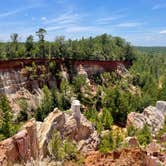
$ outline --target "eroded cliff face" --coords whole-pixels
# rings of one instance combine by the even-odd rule
[[[7,94],[16,93],[21,87],[25,87],[27,83],[28,82],[27,77],[26,77],[22,75],[20,70],[1,70],[0,73],[0,93]]]
[[[62,76],[67,78],[72,77],[73,77],[72,74],[74,74],[78,73],[87,75],[87,77],[96,73],[109,72],[117,70],[119,65],[122,65],[126,67],[126,68],[130,66],[132,62],[126,61],[106,61],[78,60],[73,60],[53,59],[17,59],[19,60],[14,60],[0,61],[0,93],[10,94],[14,93],[20,89],[22,87],[33,90],[34,89],[38,89],[36,88],[42,87],[43,84],[51,85],[56,84],[56,82],[51,74],[49,70],[49,66],[50,62],[55,62],[57,70],[62,72]],[[32,68],[31,73],[28,74],[24,69],[28,66],[32,66],[33,62],[36,65],[37,69],[37,74],[35,79],[31,79],[29,74],[34,74],[35,70]],[[42,79],[43,75],[47,76],[43,78]]]
[[[51,156],[48,145],[50,141],[55,130],[59,131],[61,135],[62,139],[71,138],[76,144],[79,151],[86,152],[93,150],[96,150],[99,143],[99,136],[94,128],[90,122],[82,115],[81,115],[79,124],[72,113],[66,113],[62,112],[57,109],[50,113],[46,119],[42,122],[37,122],[33,119],[28,122],[23,126],[22,130],[12,137],[0,142],[0,165],[3,166],[13,165],[16,163],[22,164],[30,163],[33,161],[39,162],[48,156]]]
[[[31,160],[32,158],[36,160],[38,159],[39,155],[39,147],[38,143],[37,134],[36,124],[35,120],[31,120],[26,124],[25,125],[22,130],[12,137],[0,142],[0,165],[3,166],[13,165],[15,163],[20,163],[24,164]]]
[[[52,76],[50,72],[45,69],[48,69],[43,66],[37,66],[36,69],[31,68],[30,71],[26,71],[29,70],[25,68],[15,69],[10,69],[0,70],[0,94],[5,94],[7,95],[14,94],[22,88],[24,88],[30,91],[34,91],[33,92],[37,89],[41,88],[45,85],[47,85],[51,86],[56,85],[56,81],[54,77]],[[37,68],[41,68],[42,67],[44,68],[43,71],[33,71],[36,70],[40,70]]]

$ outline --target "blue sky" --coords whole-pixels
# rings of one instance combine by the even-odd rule
[[[6,0],[1,2],[0,9],[0,41],[6,41],[10,40],[10,34],[17,32],[20,36],[20,40],[25,40],[26,37],[31,34],[35,36],[35,32],[41,27],[47,29],[47,40],[53,41],[56,36],[62,35],[68,38],[76,38],[94,36],[104,33],[110,34],[114,36],[121,36],[134,45],[157,46],[166,46],[166,0],[94,0]]]

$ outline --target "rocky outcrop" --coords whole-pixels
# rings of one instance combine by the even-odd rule
[[[65,114],[57,109],[54,109],[54,111],[50,113],[46,119],[44,121],[38,128],[38,136],[39,144],[40,154],[41,158],[43,158],[47,156],[48,154],[49,156],[48,144],[52,137],[54,131],[57,130],[62,132],[63,130],[63,129],[65,122]]]
[[[29,121],[23,128],[23,130],[22,130],[12,137],[0,142],[0,165],[5,166],[12,165],[15,163],[25,163],[31,160],[31,158],[36,159],[39,157],[39,152],[37,134],[36,125],[35,121]]]
[[[159,101],[156,103],[156,107],[150,106],[144,109],[143,113],[140,113],[132,112],[128,115],[127,120],[127,126],[133,125],[134,127],[139,128],[143,128],[144,125],[147,124],[152,132],[153,133],[155,134],[156,133],[163,127],[165,119],[166,111],[166,102],[164,101]]]
[[[82,115],[81,114],[80,123],[78,123],[76,119],[72,116],[74,115],[67,115],[66,118],[66,122],[64,128],[63,136],[71,138],[71,139],[76,141],[78,148],[80,151],[85,152],[97,149],[98,143],[99,145],[99,137],[97,133],[91,123]]]
[[[24,164],[28,162],[33,163],[30,161],[38,161],[43,159],[50,155],[49,148],[49,143],[55,130],[59,131],[62,139],[70,138],[73,142],[74,141],[80,151],[85,152],[92,150],[96,150],[99,143],[99,137],[96,131],[90,122],[79,112],[77,112],[79,108],[75,107],[76,112],[71,112],[73,111],[67,113],[59,111],[56,107],[53,112],[51,112],[48,116],[43,122],[37,122],[33,119],[25,124],[22,129],[22,130],[12,137],[0,142],[0,166],[5,166],[12,165],[15,163],[19,163]],[[75,115],[80,114],[79,117]]]
[[[13,112],[15,116],[13,117],[16,118],[18,113],[19,113],[21,109],[19,103],[19,101],[23,100],[26,101],[27,105],[27,109],[28,113],[32,113],[31,110],[33,110],[37,109],[37,108],[40,104],[41,99],[43,94],[41,89],[37,89],[35,90],[35,94],[30,93],[30,91],[28,91],[28,90],[24,88],[19,88],[21,89],[16,92],[17,93],[9,94],[7,96],[9,101]]]
[[[39,138],[39,145],[40,153],[42,157],[43,158],[49,155],[49,151],[48,144],[52,137],[54,131],[56,130],[60,132],[62,139],[69,138],[75,142],[79,150],[85,152],[96,149],[99,143],[99,137],[97,133],[91,123],[82,115],[81,115],[79,123],[78,120],[72,113],[73,112],[67,113],[62,112],[57,109],[56,109],[51,113],[49,114],[42,124],[40,124],[38,132]]]

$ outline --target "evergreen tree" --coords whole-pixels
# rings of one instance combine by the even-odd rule
[[[10,108],[9,102],[6,96],[1,96],[0,99],[0,108],[1,120],[0,133],[6,138],[10,137],[12,135],[11,126],[12,121],[11,106]]]

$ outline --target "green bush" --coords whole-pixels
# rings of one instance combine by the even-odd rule
[[[122,147],[123,143],[122,145],[124,139],[121,132],[120,133],[119,129],[114,129],[116,130],[109,131],[109,133],[105,135],[101,138],[101,141],[99,145],[99,151],[103,153],[106,153],[112,150],[115,150],[121,147]]]
[[[58,160],[62,160],[65,156],[65,154],[63,146],[63,142],[58,131],[54,131],[54,135],[53,133],[52,139],[49,144],[50,150],[51,153],[54,159]]]
[[[145,126],[140,130],[137,132],[137,138],[140,144],[140,145],[144,145],[145,146],[151,142],[152,140],[152,138],[150,130],[148,126],[147,125],[143,125]]]
[[[17,120],[18,122],[23,121],[27,121],[28,119],[28,104],[26,100],[24,99],[19,99],[17,102],[20,108],[20,112],[17,118]]]
[[[101,118],[103,126],[105,130],[110,129],[111,129],[111,126],[113,122],[113,119],[109,109],[105,108],[102,110],[102,114]]]
[[[12,110],[10,106],[8,98],[5,96],[1,96],[0,99],[0,116],[1,114],[0,119],[0,140],[11,137],[13,135],[18,131],[19,127],[19,125],[13,123],[12,119],[13,117],[11,111],[12,113]]]
[[[127,127],[127,136],[128,136],[132,137],[136,135],[137,130],[133,125],[129,125],[131,126]]]
[[[42,90],[43,91],[43,95],[41,100],[41,104],[40,104],[39,108],[37,108],[35,115],[36,120],[41,121],[43,121],[46,116],[52,111],[53,111],[54,107],[53,97],[51,92],[50,91],[47,86],[44,86]]]
[[[49,147],[51,154],[55,160],[61,161],[68,160],[78,161],[79,159],[79,153],[77,149],[75,144],[74,144],[69,140],[62,140],[62,139],[59,132],[55,130],[51,140],[49,144]]]
[[[99,145],[99,151],[103,153],[107,153],[111,150],[113,149],[113,141],[112,134],[110,131],[109,134],[107,134],[101,138],[101,141]]]

